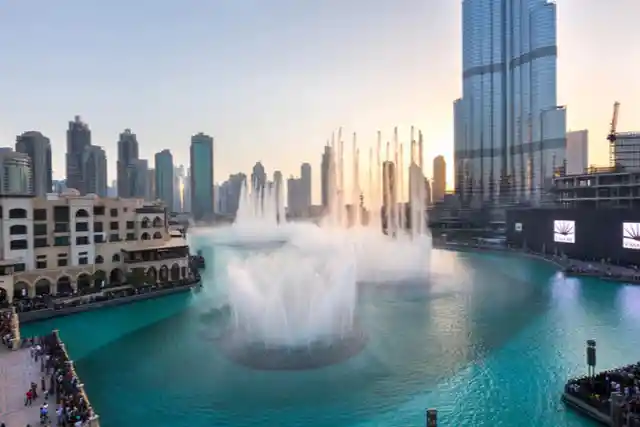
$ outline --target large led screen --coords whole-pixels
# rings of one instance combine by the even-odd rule
[[[640,250],[640,223],[623,223],[623,237],[622,242],[623,248],[627,249]]]
[[[565,220],[554,220],[554,242],[560,243],[564,243],[575,244],[575,221]]]

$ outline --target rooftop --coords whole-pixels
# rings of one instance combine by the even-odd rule
[[[123,252],[131,252],[145,250],[157,250],[177,248],[187,247],[188,243],[186,239],[174,237],[160,245],[152,245],[141,243],[135,246],[120,250]]]

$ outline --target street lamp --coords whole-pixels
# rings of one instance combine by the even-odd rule
[[[544,165],[544,119],[546,114],[553,111],[564,110],[566,109],[566,105],[557,105],[551,107],[545,108],[540,110],[540,144],[539,148],[540,154],[540,178],[541,182],[540,187],[540,194],[539,192],[540,200],[542,197],[542,192],[544,188],[545,184]]]

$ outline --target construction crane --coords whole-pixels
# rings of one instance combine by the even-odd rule
[[[613,114],[612,119],[610,125],[610,130],[607,139],[610,144],[610,166],[615,166],[616,160],[616,150],[617,130],[617,126],[620,104],[620,103],[616,101],[613,106]]]

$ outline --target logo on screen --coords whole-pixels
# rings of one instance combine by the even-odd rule
[[[515,223],[515,231],[518,232],[522,232],[523,228],[523,227],[522,223]]]
[[[640,250],[640,223],[623,223],[623,248],[627,249]]]
[[[568,243],[572,244],[575,243],[575,221],[556,220],[554,223],[554,242],[561,243]]]

